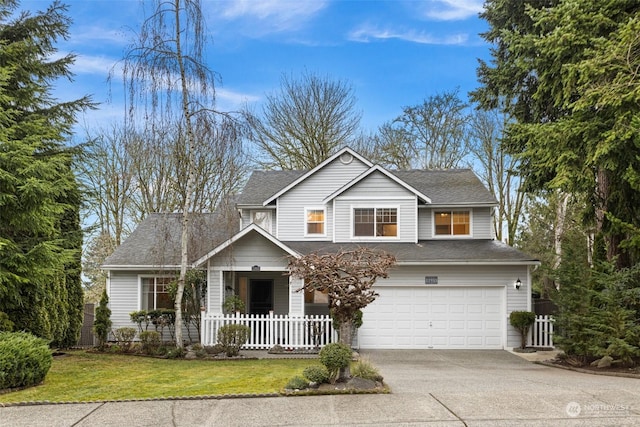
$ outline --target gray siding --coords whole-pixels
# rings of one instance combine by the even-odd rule
[[[212,267],[224,267],[231,266],[249,270],[251,266],[258,265],[263,268],[268,267],[272,268],[277,267],[285,268],[288,263],[287,256],[288,254],[276,246],[261,235],[255,232],[248,234],[234,244],[212,258],[211,263]]]
[[[472,213],[473,218],[472,229],[473,238],[480,239],[490,239],[494,238],[492,230],[493,227],[491,213],[492,208],[486,207],[481,208],[474,208]]]
[[[399,266],[393,269],[387,279],[380,279],[376,282],[375,287],[416,286],[443,287],[452,286],[479,287],[495,286],[506,288],[506,298],[503,317],[507,330],[507,338],[506,347],[517,347],[520,343],[519,333],[509,323],[508,318],[512,311],[529,309],[528,299],[530,295],[530,287],[528,283],[528,266],[463,266],[457,265],[455,266]],[[438,285],[424,285],[425,276],[438,276]],[[516,290],[513,285],[517,277],[524,283],[520,290]]]
[[[472,234],[471,238],[476,239],[494,239],[493,226],[491,212],[492,208],[488,207],[477,207],[475,208],[470,208],[472,225]],[[446,210],[450,208],[422,208],[418,210],[418,232],[419,240],[426,240],[434,238],[433,233],[433,210]],[[456,207],[451,210],[456,210]]]
[[[354,158],[352,162],[346,165],[342,163],[337,159],[303,181],[286,193],[281,196],[278,200],[277,230],[279,239],[284,241],[311,240],[304,237],[305,225],[305,207],[321,207],[325,198],[362,173],[367,170],[367,166]],[[330,204],[326,209],[326,237],[321,240],[330,240],[333,233],[332,221],[333,213]]]
[[[416,226],[417,202],[414,194],[377,171],[363,180],[339,196],[335,201],[335,241],[339,242],[372,240],[380,241],[417,242]],[[394,207],[398,209],[398,238],[352,238],[352,210],[356,207]]]
[[[109,306],[111,310],[112,331],[124,327],[132,327],[137,328],[136,324],[131,322],[129,314],[134,311],[142,310],[140,304],[141,299],[140,276],[171,276],[179,273],[172,271],[154,271],[150,270],[146,271],[142,270],[138,271],[120,271],[112,270],[110,274]],[[185,324],[183,328],[183,337],[186,341],[189,335]],[[191,330],[191,336],[194,341],[198,341],[197,331]],[[165,330],[163,338],[165,341],[171,339],[169,332]],[[153,330],[153,326],[149,325],[149,330]],[[112,334],[109,339],[114,339]]]
[[[432,238],[433,227],[432,222],[432,209],[428,208],[419,208],[418,211],[418,240],[427,240]]]

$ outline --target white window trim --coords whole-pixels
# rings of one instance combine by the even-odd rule
[[[142,306],[143,290],[143,282],[142,284],[143,279],[154,278],[154,279],[161,278],[175,278],[175,275],[169,274],[143,274],[138,276],[138,300],[137,304],[138,310],[143,310]],[[155,288],[154,290],[154,296],[155,294]]]
[[[434,208],[431,213],[432,233],[432,239],[467,239],[473,236],[473,209],[455,208],[457,209],[438,208]],[[469,212],[469,234],[459,235],[449,234],[451,235],[436,234],[436,227],[435,220],[436,212],[447,212],[451,213],[460,212]]]
[[[328,223],[327,218],[327,211],[325,206],[320,206],[316,207],[310,206],[312,207],[305,207],[304,210],[304,234],[303,234],[305,238],[326,238],[327,234]],[[307,233],[308,227],[307,216],[309,211],[313,210],[322,211],[324,220],[323,229],[323,233]]]
[[[401,228],[401,215],[400,205],[392,205],[373,203],[374,204],[354,204],[350,205],[350,235],[352,240],[357,241],[383,241],[400,240]],[[396,209],[397,223],[397,236],[355,236],[354,223],[354,215],[355,209]],[[374,233],[375,231],[375,222],[374,224]],[[374,211],[374,217],[376,215]]]

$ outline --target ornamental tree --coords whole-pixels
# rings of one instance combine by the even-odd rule
[[[290,275],[304,280],[304,286],[297,291],[309,290],[327,292],[329,299],[329,307],[333,316],[340,323],[339,334],[340,342],[350,346],[352,331],[351,323],[355,313],[372,303],[379,295],[372,287],[378,278],[387,278],[389,269],[395,264],[396,260],[393,255],[382,250],[362,247],[351,250],[342,249],[334,253],[313,253],[298,257],[291,257],[288,268]]]

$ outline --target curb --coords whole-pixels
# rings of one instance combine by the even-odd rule
[[[577,367],[573,367],[561,365],[545,361],[534,361],[533,363],[545,366],[550,367],[572,371],[586,374],[607,376],[631,378],[640,380],[640,374],[636,374],[620,372],[607,372],[595,371],[581,368]]]

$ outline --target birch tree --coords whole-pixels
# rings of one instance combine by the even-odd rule
[[[184,196],[181,202],[181,261],[175,300],[176,322],[176,347],[183,347],[182,326],[182,300],[189,261],[188,250],[191,215],[194,208],[193,190],[196,182],[196,163],[195,158],[197,150],[196,129],[201,123],[216,123],[222,115],[215,109],[215,91],[216,75],[205,63],[204,49],[206,45],[206,35],[204,18],[199,0],[155,0],[149,17],[143,22],[137,38],[126,54],[123,63],[123,77],[127,92],[127,118],[133,123],[141,123],[145,133],[153,133],[168,123],[178,122],[184,131],[184,149],[181,154],[184,174],[180,178],[184,184]]]

